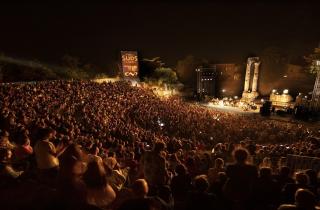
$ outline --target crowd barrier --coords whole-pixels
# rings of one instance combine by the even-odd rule
[[[320,170],[320,158],[310,157],[306,156],[292,155],[287,155],[287,166],[293,171],[297,171],[309,169],[313,169],[314,171],[319,172]]]

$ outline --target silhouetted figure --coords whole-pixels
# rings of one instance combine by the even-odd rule
[[[309,180],[308,176],[304,173],[303,172],[299,172],[297,173],[296,174],[296,182],[294,183],[290,183],[286,184],[282,190],[283,203],[289,203],[293,204],[295,200],[295,194],[298,188],[307,189],[309,189]]]
[[[295,204],[284,204],[279,207],[278,210],[315,210],[320,209],[320,208],[316,206],[316,203],[315,196],[311,191],[304,189],[298,189],[296,193],[295,194]]]
[[[208,193],[209,185],[206,175],[200,175],[196,177],[195,177],[193,185],[194,185],[194,189],[189,195],[187,201],[187,205],[186,209],[189,210],[201,209],[202,210],[210,210],[215,209],[215,198],[213,194]]]
[[[272,177],[272,172],[271,168],[261,168],[260,171],[260,175],[255,184],[254,185],[253,196],[253,200],[255,204],[255,209],[264,210],[270,210],[274,209],[278,206],[279,206],[281,189],[278,184]]]
[[[251,202],[253,190],[253,185],[258,177],[257,168],[254,166],[246,163],[248,158],[248,150],[242,149],[237,149],[233,152],[233,156],[235,160],[235,163],[228,166],[226,172],[228,178],[229,178],[225,186],[224,191],[226,198],[232,202],[233,209],[252,209],[252,202]]]

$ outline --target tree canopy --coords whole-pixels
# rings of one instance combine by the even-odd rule
[[[178,78],[175,72],[170,68],[162,67],[160,67],[156,69],[150,77],[144,79],[150,81],[157,82],[160,84],[164,83],[167,84],[175,84],[178,82]]]
[[[139,75],[140,80],[144,80],[146,78],[151,77],[151,76],[155,71],[156,69],[164,66],[164,62],[162,62],[160,57],[155,57],[151,59],[144,58],[144,59],[139,60]]]

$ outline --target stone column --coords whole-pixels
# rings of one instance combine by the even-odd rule
[[[247,64],[246,71],[245,82],[244,87],[244,91],[242,92],[248,92],[249,88],[250,79],[251,69],[252,62],[251,61],[249,57]]]
[[[254,65],[254,73],[252,85],[252,92],[256,92],[257,90],[258,81],[259,71],[260,62],[255,62]]]

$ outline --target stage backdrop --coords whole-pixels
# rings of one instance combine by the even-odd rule
[[[137,77],[138,73],[138,55],[137,51],[121,51],[122,68],[124,76],[127,77]]]

